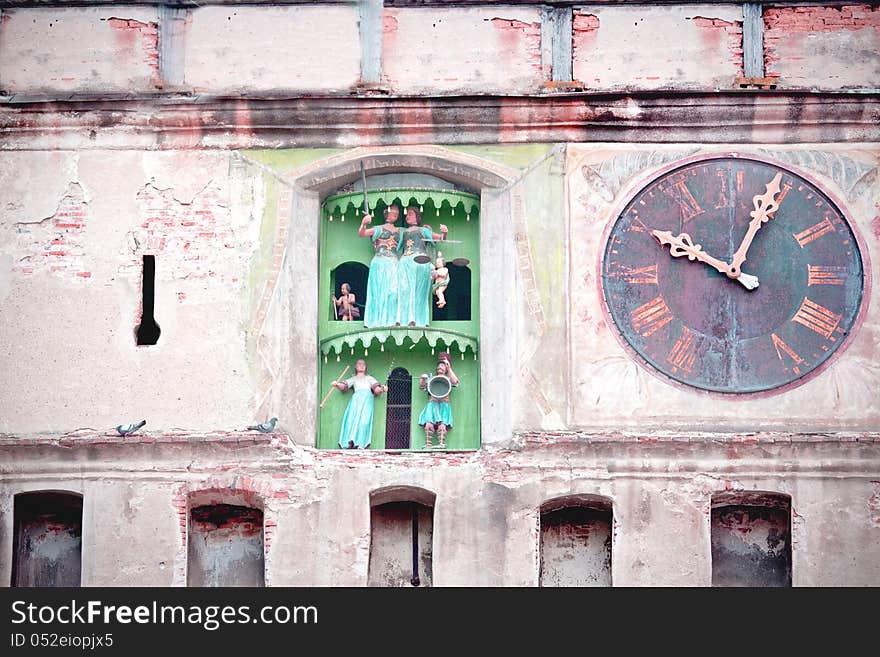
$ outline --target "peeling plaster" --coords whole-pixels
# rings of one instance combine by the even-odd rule
[[[15,222],[15,271],[25,275],[47,272],[53,275],[70,280],[84,280],[92,276],[85,259],[85,229],[90,217],[89,209],[83,187],[77,182],[70,182],[65,196],[60,200],[54,214],[38,220]]]

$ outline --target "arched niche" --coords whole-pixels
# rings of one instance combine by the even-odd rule
[[[540,512],[539,549],[539,585],[549,587],[599,587],[612,585],[612,553],[613,507],[610,499],[593,495],[569,495],[548,500],[541,505]]]
[[[712,495],[710,525],[712,561],[712,585],[720,587],[791,587],[792,578],[791,497],[786,494],[763,491],[724,491]]]
[[[326,157],[283,174],[290,191],[290,199],[281,206],[290,229],[283,232],[286,242],[276,283],[265,286],[272,299],[260,305],[267,308],[265,317],[258,317],[262,366],[256,415],[280,409],[291,417],[288,425],[299,427],[292,439],[301,444],[316,444],[318,411],[318,335],[315,327],[327,311],[318,304],[318,250],[321,201],[329,194],[360,179],[362,163],[368,177],[390,174],[426,174],[474,191],[480,198],[479,242],[481,246],[480,263],[483,272],[489,272],[487,283],[515,280],[516,250],[511,223],[512,206],[510,184],[520,174],[518,170],[477,157],[439,147],[413,146],[353,150]],[[503,321],[484,322],[483,317],[506,317],[510,311],[502,295],[490,294],[492,284],[479,287],[481,352],[479,358],[480,385],[511,391],[510,382],[518,376],[515,360],[509,354],[516,353],[515,334]],[[480,398],[481,443],[510,439],[517,392],[490,401]]]
[[[371,535],[368,571],[368,586],[383,587],[430,587],[433,583],[433,517],[435,494],[422,488],[405,486],[394,486],[373,491],[370,496],[371,514]]]
[[[81,586],[83,496],[78,493],[63,491],[33,491],[14,495],[13,508],[14,524],[13,533],[13,556],[11,582],[12,587],[77,587]]]

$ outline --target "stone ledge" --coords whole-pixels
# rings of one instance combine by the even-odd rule
[[[514,442],[529,446],[545,444],[561,444],[656,443],[664,444],[673,443],[705,443],[709,442],[754,445],[762,444],[823,443],[880,443],[880,431],[830,431],[816,432],[811,431],[799,432],[769,431],[747,432],[723,431],[716,432],[694,431],[605,432],[597,431],[522,432],[517,434]]]
[[[115,433],[80,430],[64,433],[16,434],[0,433],[0,448],[52,446],[67,448],[92,446],[175,445],[201,445],[209,443],[221,446],[266,445],[318,453],[322,458],[354,462],[373,458],[408,459],[414,457],[464,462],[481,453],[516,451],[544,446],[575,445],[631,445],[708,444],[763,445],[880,443],[880,431],[812,431],[796,432],[774,431],[739,432],[735,431],[657,431],[611,430],[533,431],[517,433],[509,440],[486,444],[476,450],[356,450],[322,449],[309,445],[295,443],[289,434],[278,432],[264,434],[255,431],[213,432],[180,431],[164,432],[141,432],[128,436],[120,436]]]
[[[0,100],[0,128],[4,135],[1,150],[132,149],[163,149],[192,148],[194,143],[205,149],[289,148],[383,146],[419,143],[460,144],[544,142],[601,142],[605,141],[739,143],[787,142],[792,131],[799,131],[798,142],[880,142],[880,91],[834,92],[733,90],[722,92],[570,92],[539,96],[512,96],[340,97],[329,96],[267,97],[154,96],[92,99],[74,96],[61,99],[11,96]],[[498,115],[506,117],[499,127]]]
[[[243,443],[293,445],[288,435],[278,432],[265,434],[257,432],[191,432],[187,431],[173,432],[140,432],[127,436],[120,436],[115,432],[98,432],[90,430],[79,430],[65,433],[16,435],[0,433],[0,447],[56,446],[65,448],[96,445],[120,446],[165,444],[222,443],[238,445]]]

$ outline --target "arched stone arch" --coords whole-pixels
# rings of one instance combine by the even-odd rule
[[[540,513],[549,513],[564,508],[579,507],[588,508],[605,511],[611,511],[613,507],[613,503],[611,498],[605,496],[592,494],[569,494],[552,498],[544,501],[540,507]]]
[[[415,486],[398,485],[376,489],[370,492],[370,506],[373,507],[392,502],[415,502],[430,507],[434,507],[436,500],[436,494],[430,490]]]
[[[368,568],[368,586],[433,586],[433,537],[435,493],[419,487],[399,485],[381,488],[370,492],[370,554]]]
[[[511,438],[514,397],[510,384],[517,376],[517,364],[509,355],[516,353],[514,328],[502,295],[492,294],[493,281],[510,283],[516,279],[516,248],[512,226],[511,188],[522,172],[485,159],[436,146],[392,146],[376,148],[359,148],[326,157],[283,173],[282,178],[288,185],[289,197],[280,199],[277,238],[283,241],[283,250],[276,248],[276,263],[268,274],[262,301],[251,330],[257,336],[264,362],[258,383],[257,416],[275,413],[290,430],[294,442],[314,446],[317,432],[317,384],[318,252],[320,201],[327,194],[360,177],[362,162],[367,176],[398,172],[427,173],[480,192],[481,277],[487,284],[479,286],[482,313],[480,367],[481,387],[490,386],[510,392],[493,400],[481,399],[481,434],[483,444]]]

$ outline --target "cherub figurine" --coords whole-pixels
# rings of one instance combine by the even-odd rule
[[[449,271],[441,252],[438,252],[436,260],[431,273],[431,277],[433,281],[432,286],[432,291],[437,297],[437,308],[445,308],[446,302],[444,294],[450,282],[450,278]]]
[[[344,321],[352,321],[360,318],[360,312],[355,302],[355,295],[350,290],[350,285],[347,283],[341,283],[341,294],[339,298],[333,296],[334,310],[338,319],[340,318]],[[341,310],[336,314],[336,306]]]

